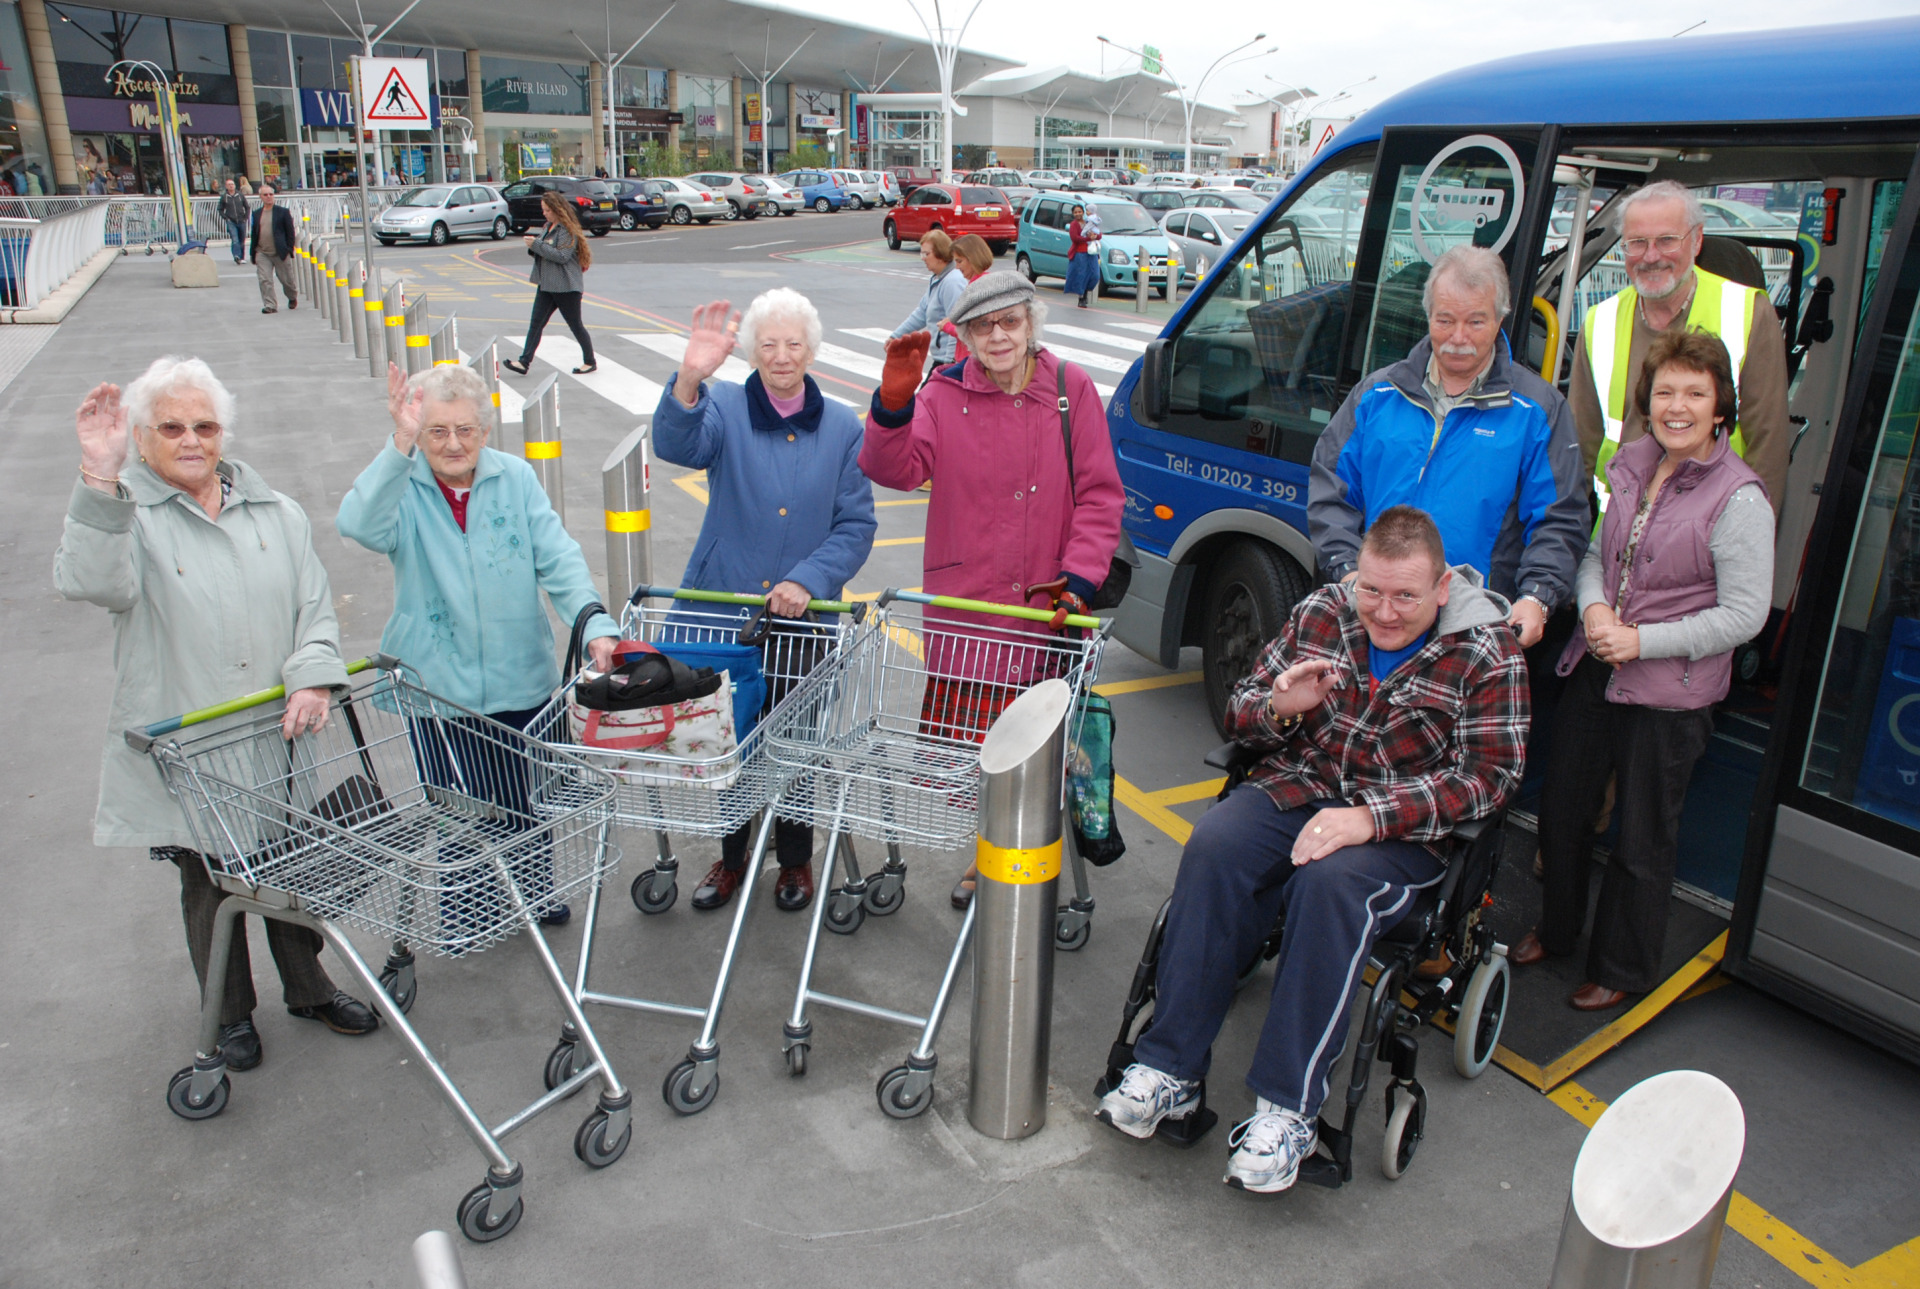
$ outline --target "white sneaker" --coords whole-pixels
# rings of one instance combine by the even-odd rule
[[[1198,1081],[1184,1081],[1140,1063],[1134,1063],[1126,1069],[1119,1084],[1102,1098],[1096,1111],[1095,1118],[1138,1140],[1150,1137],[1164,1118],[1185,1118],[1198,1104]]]
[[[1295,1183],[1300,1164],[1313,1153],[1317,1142],[1317,1121],[1279,1107],[1263,1098],[1256,1098],[1256,1112],[1233,1129],[1227,1142],[1233,1148],[1223,1180],[1226,1184],[1259,1194],[1285,1191]]]

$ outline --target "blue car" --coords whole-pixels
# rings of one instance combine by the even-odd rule
[[[1144,250],[1149,262],[1149,284],[1161,299],[1166,297],[1170,246],[1160,227],[1141,206],[1127,198],[1102,195],[1047,192],[1029,201],[1021,215],[1016,251],[1016,269],[1032,281],[1042,276],[1065,278],[1071,242],[1068,227],[1074,206],[1097,206],[1103,224],[1099,262],[1101,296],[1115,290],[1136,291],[1138,258]]]
[[[847,193],[830,174],[824,171],[794,170],[776,176],[785,184],[800,194],[804,204],[821,213],[841,210],[848,202]]]

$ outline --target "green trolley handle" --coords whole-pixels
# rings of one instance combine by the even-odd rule
[[[1052,622],[1054,611],[1023,606],[1011,605],[891,589],[884,591],[878,602],[883,606],[891,601],[901,601],[954,610],[981,613],[1037,622]],[[1086,629],[1101,629],[1104,624],[1099,618],[1085,615],[1071,614],[1064,619],[1064,625]]]
[[[757,607],[767,604],[768,597],[743,594],[683,588],[668,588],[643,584],[636,587],[629,600],[636,605],[644,598],[669,598],[698,602]],[[810,611],[852,615],[859,622],[869,607],[865,602],[833,601],[810,599],[807,606]]]
[[[151,724],[141,729],[127,731],[127,740],[140,750],[160,738],[184,728],[220,718],[263,705],[286,697],[286,687],[282,685]],[[346,672],[350,676],[375,667],[390,669],[398,665],[397,660],[383,654],[357,660],[347,665]]]

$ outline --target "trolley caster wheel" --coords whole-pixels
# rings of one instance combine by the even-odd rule
[[[689,1116],[705,1110],[713,1101],[717,1093],[719,1082],[718,1070],[711,1072],[704,1088],[696,1094],[692,1088],[697,1067],[694,1061],[687,1058],[671,1069],[663,1083],[662,1094],[667,1105],[678,1114]]]
[[[218,1116],[226,1107],[230,1093],[230,1080],[224,1072],[205,1100],[197,1103],[192,1100],[191,1085],[195,1070],[191,1066],[177,1072],[170,1080],[166,1096],[168,1108],[182,1118],[197,1121]]]
[[[1091,933],[1091,921],[1082,915],[1063,909],[1059,914],[1056,929],[1055,945],[1058,950],[1066,952],[1078,951],[1089,942]]]
[[[515,1228],[523,1213],[523,1201],[516,1196],[511,1206],[501,1213],[494,1214],[491,1204],[493,1188],[484,1182],[465,1195],[457,1207],[457,1221],[462,1234],[468,1239],[478,1243],[492,1242],[506,1235]]]
[[[603,1168],[611,1165],[622,1157],[631,1141],[632,1125],[630,1116],[616,1139],[610,1141],[606,1138],[610,1121],[606,1110],[597,1109],[581,1124],[574,1141],[575,1154],[582,1162],[593,1168]]]
[[[904,903],[904,874],[889,874],[884,871],[871,881],[863,897],[863,908],[867,914],[878,917],[888,916],[897,911]]]
[[[661,874],[657,869],[640,874],[632,884],[631,893],[634,904],[643,914],[654,915],[666,912],[676,903],[678,892],[677,883],[670,874]]]
[[[553,1049],[546,1061],[543,1075],[546,1088],[550,1091],[564,1083],[576,1073],[575,1058],[578,1046],[574,1043],[562,1041]]]
[[[1424,1133],[1426,1102],[1424,1091],[1416,1082],[1411,1088],[1398,1084],[1390,1085],[1388,1092],[1389,1116],[1382,1146],[1381,1165],[1383,1174],[1390,1180],[1398,1180],[1410,1164]]]
[[[931,1080],[915,1094],[907,1090],[913,1071],[904,1065],[889,1070],[882,1075],[876,1087],[876,1095],[881,1109],[888,1116],[895,1119],[910,1119],[922,1114],[932,1105],[933,1091]]]
[[[418,987],[413,956],[409,955],[402,959],[390,955],[379,978],[380,985],[403,1014],[409,1013],[418,996]]]
[[[824,918],[826,927],[835,934],[850,935],[858,931],[865,918],[864,895],[851,894],[843,890],[831,894]]]
[[[805,1043],[797,1043],[787,1049],[785,1055],[788,1072],[791,1077],[804,1077],[807,1071],[807,1064],[809,1045]]]

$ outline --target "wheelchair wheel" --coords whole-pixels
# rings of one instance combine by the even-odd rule
[[[1398,1180],[1409,1165],[1424,1134],[1425,1096],[1417,1084],[1411,1088],[1395,1084],[1388,1092],[1392,1107],[1382,1145],[1381,1166],[1383,1174],[1390,1180]]]
[[[1498,954],[1474,967],[1462,1000],[1455,1028],[1453,1061],[1456,1072],[1466,1079],[1478,1078],[1491,1062],[1502,1030],[1509,995],[1510,967],[1505,955]]]

